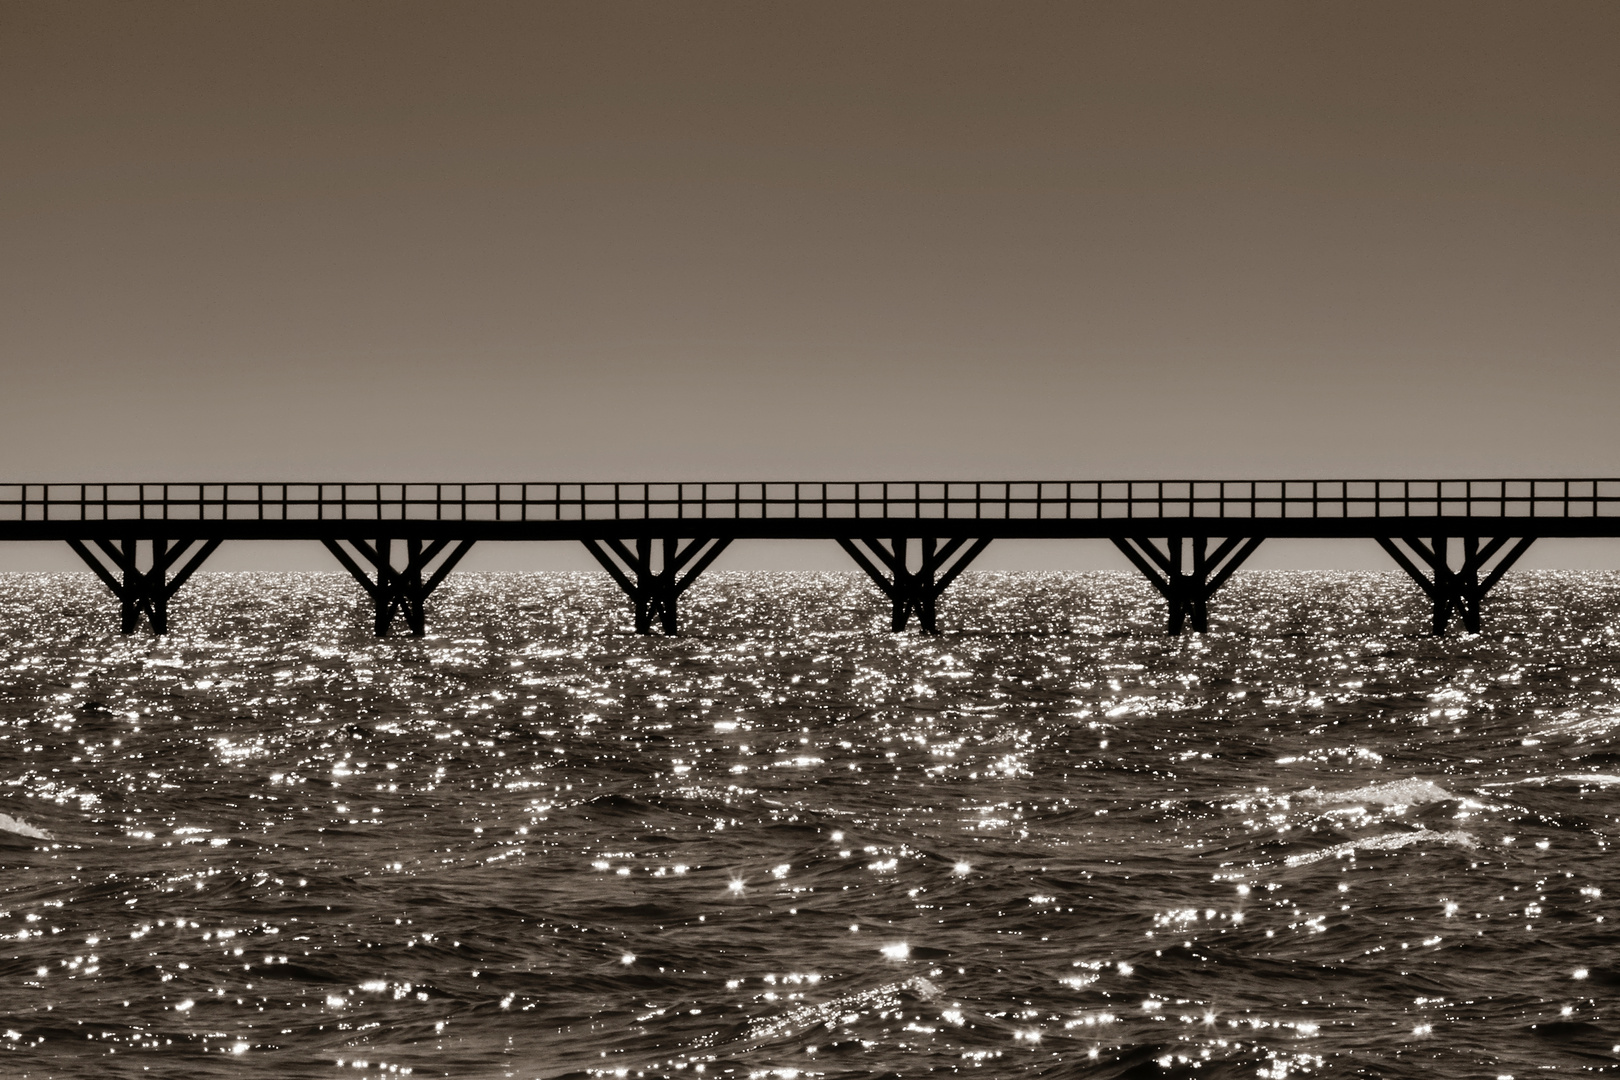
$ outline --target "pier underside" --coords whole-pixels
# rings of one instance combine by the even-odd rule
[[[194,538],[177,540],[127,538],[116,542],[103,539],[92,540],[89,544],[76,539],[69,539],[70,546],[111,590],[121,604],[121,633],[130,634],[137,629],[144,614],[154,634],[168,633],[167,607],[169,599],[222,542],[216,538],[200,542]]]
[[[878,538],[838,539],[839,543],[892,602],[892,631],[901,632],[914,615],[924,633],[937,634],[937,599],[951,583],[992,541],[988,539],[918,537],[916,568],[912,568],[910,538],[898,537],[886,541]]]
[[[1481,632],[1483,600],[1534,542],[1536,536],[1400,536],[1371,536],[1422,590],[1432,605],[1431,633],[1443,635],[1455,619],[1468,632]],[[366,539],[344,536],[321,541],[373,600],[375,635],[386,636],[400,618],[414,637],[426,634],[426,603],[477,540],[415,537]],[[68,538],[67,543],[120,601],[120,631],[133,634],[144,619],[156,635],[168,633],[168,601],[224,540],[219,538]],[[923,633],[937,633],[940,596],[990,543],[993,537],[837,537],[837,542],[891,602],[891,630],[902,631],[915,619]],[[1264,541],[1264,536],[1215,537],[1126,535],[1108,537],[1167,602],[1166,634],[1209,631],[1209,601]],[[583,544],[631,601],[636,633],[677,633],[680,597],[731,543],[731,537],[583,538]]]
[[[1187,630],[1202,633],[1208,631],[1208,601],[1236,570],[1262,543],[1263,537],[1223,537],[1212,551],[1209,546],[1216,539],[1206,536],[1157,538],[1145,536],[1113,537],[1114,544],[1147,578],[1168,603],[1167,635],[1178,635]]]
[[[631,600],[636,633],[651,635],[655,621],[666,635],[674,635],[678,628],[678,602],[680,597],[729,545],[730,539],[710,538],[693,539],[663,538],[657,541],[646,538],[626,542],[618,538],[586,539],[582,542]]]
[[[420,637],[426,633],[425,602],[474,543],[473,539],[454,542],[444,539],[427,542],[415,538],[403,540],[404,566],[395,566],[393,538],[381,538],[374,541],[359,539],[329,539],[322,542],[359,583],[373,600],[375,612],[374,630],[377,637],[386,637],[396,618],[402,616],[411,634]]]
[[[1421,588],[1432,603],[1432,634],[1444,634],[1453,616],[1460,618],[1467,633],[1480,633],[1482,602],[1490,590],[1533,543],[1534,537],[1481,537],[1477,536],[1424,538],[1410,536],[1395,538],[1377,537],[1378,542]],[[1452,540],[1457,540],[1461,562],[1454,567],[1451,559]]]

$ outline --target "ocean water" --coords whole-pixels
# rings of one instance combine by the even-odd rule
[[[199,575],[173,603],[171,637],[118,636],[110,597],[87,575],[0,576],[0,1076],[13,1077],[868,1077],[924,1075],[1154,1077],[1519,1077],[1612,1072],[1620,1062],[1617,807],[1620,785],[1620,576],[1513,573],[1487,602],[1487,634],[1430,639],[1421,595],[1395,574],[1241,573],[1215,600],[1210,635],[1165,639],[1160,606],[1141,580],[1113,574],[966,575],[942,602],[943,636],[890,635],[876,591],[857,575],[710,574],[688,594],[680,638],[633,636],[625,603],[602,575],[455,575],[430,602],[428,638],[374,640],[358,589],[341,575]]]

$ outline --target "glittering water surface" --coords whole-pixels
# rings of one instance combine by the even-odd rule
[[[1167,641],[1145,584],[1117,575],[967,575],[946,597],[943,636],[891,635],[873,588],[855,575],[710,575],[688,594],[682,638],[637,638],[605,577],[576,575],[457,575],[431,601],[428,639],[373,640],[353,583],[334,575],[199,575],[174,602],[169,639],[117,636],[108,598],[88,575],[0,577],[0,796],[0,1072],[7,1076],[880,1076],[938,1071],[1067,1076],[1520,1076],[1610,1070],[1618,1060],[1615,827],[1619,576],[1512,574],[1488,603],[1486,636],[1428,639],[1421,596],[1396,575],[1251,573],[1221,592],[1209,636]]]

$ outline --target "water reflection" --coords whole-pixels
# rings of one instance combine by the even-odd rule
[[[466,576],[437,595],[428,639],[375,641],[348,582],[335,576],[203,575],[174,602],[175,635],[160,642],[108,634],[104,598],[84,576],[0,579],[5,667],[0,888],[6,1070],[284,1075],[328,1068],[466,1075],[877,1075],[934,1068],[1013,1074],[1070,1065],[1102,1075],[1222,1064],[1270,1077],[1326,1070],[1473,1075],[1612,1064],[1619,1036],[1600,996],[1619,976],[1606,965],[1616,718],[1613,618],[1620,581],[1607,575],[1516,574],[1493,596],[1489,636],[1431,640],[1419,599],[1395,576],[1242,574],[1223,595],[1216,634],[1166,641],[1145,584],[1112,575],[967,576],[949,597],[945,637],[888,636],[878,602],[854,576],[717,575],[694,589],[685,638],[645,640],[625,633],[621,598],[593,575]]]

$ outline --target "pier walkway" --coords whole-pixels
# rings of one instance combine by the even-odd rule
[[[915,618],[924,631],[936,632],[938,598],[995,538],[1105,539],[1115,544],[1166,600],[1168,633],[1207,630],[1209,600],[1266,538],[1365,538],[1380,544],[1432,601],[1434,634],[1444,633],[1454,618],[1477,633],[1485,595],[1538,537],[1620,537],[1620,479],[1375,480],[741,483],[209,483],[0,485],[0,540],[66,541],[117,596],[125,634],[146,621],[155,633],[167,632],[167,600],[227,540],[311,540],[323,543],[373,600],[379,637],[401,619],[413,634],[425,633],[427,599],[478,541],[569,541],[582,543],[630,598],[637,632],[676,632],[679,597],[734,539],[824,539],[839,543],[891,602],[896,632]]]

